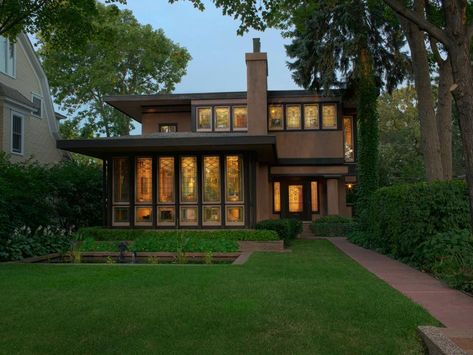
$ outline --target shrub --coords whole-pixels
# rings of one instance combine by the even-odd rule
[[[80,228],[77,233],[77,239],[83,240],[90,237],[98,241],[118,241],[125,240],[132,241],[141,238],[151,237],[158,238],[175,238],[178,234],[184,238],[227,240],[242,241],[246,240],[251,241],[258,241],[279,240],[278,235],[274,231],[264,230],[182,230],[178,231],[174,230],[159,230],[161,231],[138,229],[109,229],[101,227]]]
[[[270,230],[276,232],[280,239],[284,240],[286,245],[296,238],[298,234],[302,233],[302,222],[298,220],[294,219],[279,219],[275,220],[265,220],[261,221],[256,224],[256,230]]]
[[[441,182],[408,184],[382,188],[378,190],[373,194],[366,212],[360,218],[360,232],[356,233],[352,240],[361,244],[366,247],[373,248],[402,260],[415,263],[421,244],[437,233],[447,232],[451,230],[468,229],[470,224],[467,188],[465,182],[461,181]]]
[[[312,222],[310,226],[311,231],[317,236],[329,237],[340,236],[348,236],[352,231],[354,227],[353,219],[341,216],[325,216],[317,220]]]

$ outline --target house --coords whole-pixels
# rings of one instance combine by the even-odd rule
[[[27,36],[22,33],[17,37],[16,42],[11,41],[4,37],[0,36],[0,152],[5,152],[13,162],[26,161],[30,159],[43,163],[55,163],[62,159],[64,153],[56,148],[56,140],[58,136],[56,117],[50,95],[48,83],[46,76]]]
[[[253,53],[246,53],[247,92],[112,96],[106,99],[109,104],[142,124],[142,135],[91,139],[58,140],[58,148],[103,159],[103,177],[106,188],[104,199],[105,224],[110,227],[175,228],[253,228],[258,221],[273,218],[298,218],[304,221],[310,221],[325,215],[351,215],[351,207],[346,204],[346,188],[356,183],[355,166],[355,110],[343,91],[337,91],[335,96],[329,97],[306,91],[271,91],[267,89],[267,54],[259,52],[259,40],[255,40]]]

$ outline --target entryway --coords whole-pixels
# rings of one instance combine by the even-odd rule
[[[280,184],[281,218],[294,218],[306,221],[312,220],[312,214],[319,211],[318,193],[319,187],[319,181],[314,179],[310,179],[306,177],[294,177],[292,178],[281,179]]]

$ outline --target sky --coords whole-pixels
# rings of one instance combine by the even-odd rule
[[[268,52],[268,65],[269,69],[268,86],[269,90],[288,90],[297,88],[286,65],[287,59],[284,44],[288,44],[288,40],[283,38],[278,30],[267,30],[263,32],[251,31],[243,36],[238,36],[236,32],[240,23],[231,17],[222,15],[221,10],[216,8],[211,2],[206,1],[206,10],[202,12],[194,8],[190,1],[182,0],[170,5],[167,0],[128,0],[127,4],[119,7],[130,9],[141,24],[150,24],[154,29],[162,28],[169,39],[187,48],[192,57],[187,69],[187,74],[176,87],[175,93],[209,92],[228,91],[246,91],[246,67],[243,53],[252,51],[252,38],[257,37],[261,38],[261,52]]]

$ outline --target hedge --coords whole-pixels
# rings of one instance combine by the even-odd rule
[[[142,237],[167,238],[174,238],[178,237],[187,238],[211,239],[222,240],[258,241],[279,240],[278,235],[274,231],[266,230],[204,230],[200,231],[196,230],[163,230],[157,231],[153,230],[133,229],[109,229],[101,227],[80,228],[77,233],[77,238],[80,239],[92,238],[98,241],[110,241],[125,240],[132,241]]]
[[[347,236],[351,233],[354,228],[354,223],[352,219],[347,217],[339,216],[325,216],[311,223],[310,228],[314,235],[318,236],[327,237]]]
[[[381,188],[373,194],[366,212],[360,220],[360,232],[354,233],[352,239],[363,246],[376,249],[384,253],[389,254],[396,258],[415,263],[420,245],[436,234],[454,230],[469,229],[470,223],[468,196],[466,183],[462,181],[453,181],[449,182],[440,182],[407,184]]]
[[[276,232],[280,239],[284,240],[285,244],[287,245],[299,235],[302,231],[302,222],[298,220],[294,219],[279,219],[275,220],[265,220],[261,221],[256,224],[256,230],[268,230]]]

